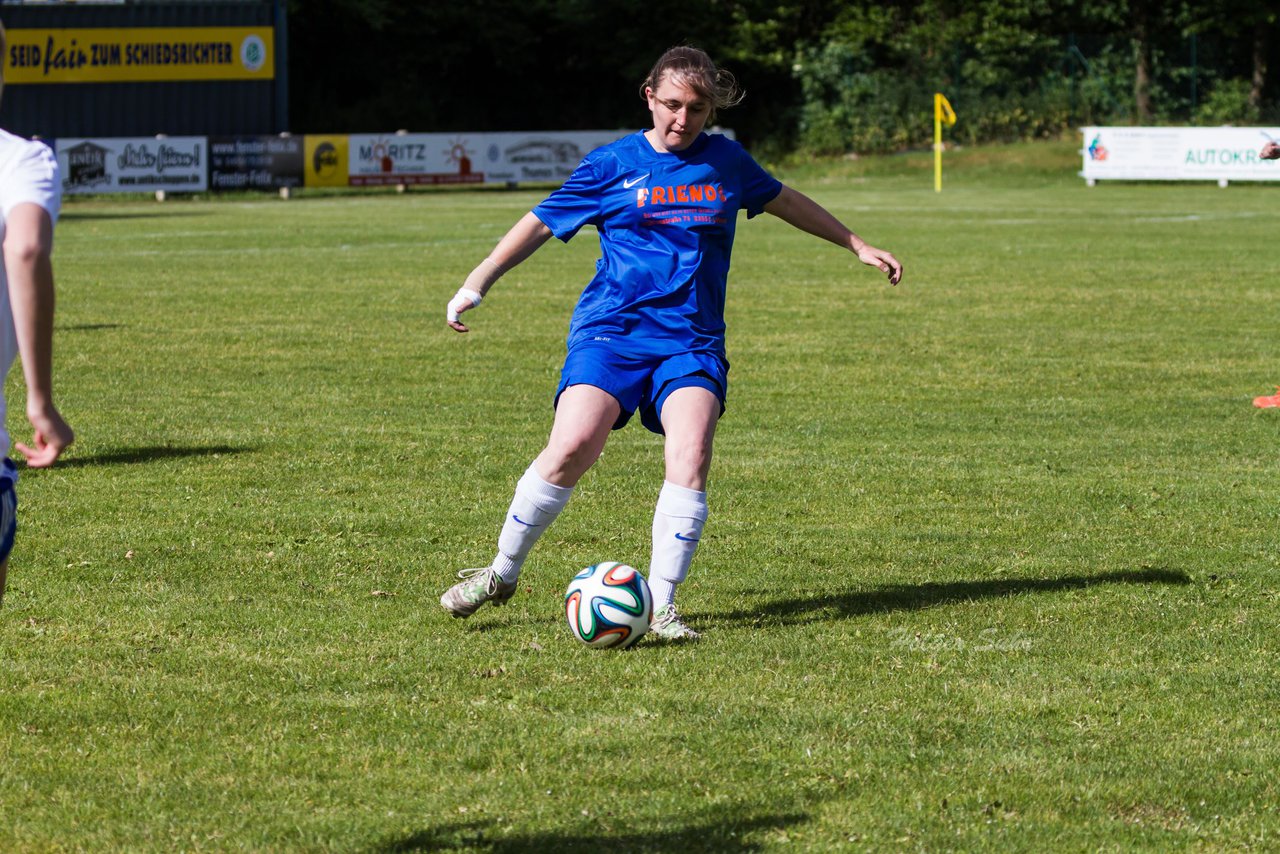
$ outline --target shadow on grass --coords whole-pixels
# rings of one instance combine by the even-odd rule
[[[56,332],[74,332],[97,331],[120,328],[124,328],[126,324],[120,323],[97,323],[95,324],[84,324],[60,326],[56,327]]]
[[[763,850],[766,846],[763,840],[742,838],[771,830],[778,830],[805,822],[809,816],[800,814],[772,814],[748,818],[726,812],[723,820],[709,820],[670,830],[644,831],[636,830],[615,834],[604,831],[515,833],[507,834],[493,822],[456,823],[414,833],[402,839],[385,842],[370,849],[371,854],[407,854],[411,852],[426,852],[468,850],[513,854],[528,852],[753,852]]]
[[[55,469],[61,469],[96,466],[126,465],[143,464],[163,460],[205,456],[229,455],[243,453],[253,449],[249,448],[220,445],[189,447],[176,447],[167,445],[129,448],[85,456],[79,456],[59,460],[55,465]],[[39,471],[34,469],[23,469],[27,471]]]
[[[786,623],[800,623],[836,617],[845,618],[897,611],[922,610],[941,605],[983,599],[999,598],[1031,593],[1050,593],[1083,589],[1106,584],[1167,585],[1186,585],[1192,581],[1186,573],[1169,569],[1152,568],[1139,570],[1118,571],[1089,576],[1073,575],[1056,577],[927,583],[914,585],[890,585],[866,591],[838,593],[806,598],[777,599],[754,608],[717,615],[722,621],[754,623],[762,618],[770,618]]]

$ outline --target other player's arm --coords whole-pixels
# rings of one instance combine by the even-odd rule
[[[52,349],[55,294],[51,257],[53,237],[53,224],[49,213],[38,204],[28,202],[17,204],[7,216],[3,252],[15,329],[27,391],[26,414],[34,429],[33,446],[16,443],[16,448],[25,455],[29,468],[51,467],[65,447],[72,443],[75,434],[54,405],[52,381]]]
[[[868,244],[844,225],[823,207],[803,194],[784,185],[780,193],[763,207],[765,211],[780,218],[795,227],[845,248],[852,252],[865,264],[876,267],[888,276],[890,284],[895,285],[902,279],[903,266],[892,254]]]
[[[450,327],[461,333],[469,332],[469,328],[458,319],[460,314],[475,307],[499,277],[525,260],[552,237],[552,231],[531,211],[517,222],[499,242],[492,252],[470,274],[459,291],[450,301],[447,308],[447,322]]]

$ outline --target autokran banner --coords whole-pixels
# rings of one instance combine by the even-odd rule
[[[1107,127],[1092,126],[1082,128],[1084,146],[1082,150],[1083,166],[1080,174],[1091,187],[1099,180],[1188,180],[1215,181],[1224,186],[1233,181],[1280,181],[1280,161],[1263,161],[1258,155],[1266,142],[1280,137],[1280,127]]]

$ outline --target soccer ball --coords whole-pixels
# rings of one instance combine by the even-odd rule
[[[567,587],[565,598],[566,616],[570,630],[577,639],[590,646],[598,648],[626,648],[637,642],[648,630],[652,612],[652,596],[644,576],[631,566],[616,562],[603,562],[586,568],[577,574]]]

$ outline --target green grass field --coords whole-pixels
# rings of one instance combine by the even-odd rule
[[[636,424],[617,434],[530,560],[513,604],[456,622],[436,602],[458,569],[487,563],[514,483],[545,440],[569,312],[598,255],[593,234],[549,246],[501,281],[462,337],[444,327],[443,306],[468,270],[546,190],[154,201],[68,200],[58,231],[58,401],[80,438],[57,468],[21,475],[21,527],[0,624],[0,851],[414,851],[1275,850],[1280,845],[1278,413],[1250,406],[1280,380],[1276,325],[1280,193],[1264,185],[1108,184],[1086,189],[1072,143],[949,152],[944,193],[932,192],[931,155],[778,167],[779,174],[906,263],[899,288],[847,255],[766,216],[740,225],[729,299],[731,390],[710,484],[712,515],[681,604],[704,641],[600,653],[576,644],[562,622],[561,591],[579,567],[609,558],[647,566],[652,509],[662,477],[660,442]],[[27,438],[15,369],[8,427]]]

